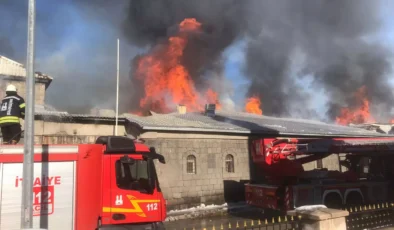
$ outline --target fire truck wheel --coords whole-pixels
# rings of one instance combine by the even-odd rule
[[[342,207],[343,206],[341,197],[338,194],[334,193],[330,193],[325,197],[324,204],[327,208],[337,209],[341,209]]]
[[[361,193],[355,192],[350,192],[347,197],[346,201],[346,205],[352,205],[350,206],[359,205],[363,204],[363,200],[361,195],[359,194]]]
[[[153,224],[155,225],[154,229],[159,230],[165,230],[165,227],[163,223],[161,222]]]
[[[101,222],[101,218],[98,218],[97,222],[97,226],[96,230],[100,229],[101,225],[102,226]]]

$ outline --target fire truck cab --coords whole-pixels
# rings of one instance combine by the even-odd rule
[[[301,206],[322,204],[332,208],[342,208],[349,205],[356,205],[372,203],[385,203],[393,199],[392,194],[394,171],[391,165],[394,161],[394,138],[312,138],[308,139],[302,138],[267,138],[254,140],[251,149],[256,175],[255,180],[245,185],[246,202],[251,205],[266,209],[271,209],[285,212]],[[302,164],[325,158],[334,154],[338,155],[339,170],[330,170],[323,168],[305,171]],[[341,166],[345,166],[343,171]]]
[[[61,145],[36,145],[34,149],[35,155],[33,190],[33,227],[38,228],[65,230],[73,229],[78,230],[97,230],[164,229],[163,221],[166,217],[166,204],[161,191],[155,167],[154,160],[165,163],[164,157],[156,152],[154,148],[149,148],[138,141],[124,137],[112,136],[102,136],[97,139],[95,144]],[[23,180],[22,176],[23,164],[23,146],[12,146],[8,145],[0,147],[0,229],[20,229],[21,200]]]

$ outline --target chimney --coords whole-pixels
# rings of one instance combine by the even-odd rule
[[[206,104],[205,107],[205,115],[207,116],[214,117],[215,115],[216,105],[214,104]]]
[[[186,114],[186,110],[187,112],[186,107],[185,105],[184,105],[178,105],[177,108],[179,114]]]

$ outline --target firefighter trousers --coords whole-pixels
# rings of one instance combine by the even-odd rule
[[[21,125],[18,123],[14,123],[16,124],[8,124],[4,126],[1,127],[1,131],[3,139],[3,144],[16,144],[20,141],[21,137],[22,130],[21,129]]]

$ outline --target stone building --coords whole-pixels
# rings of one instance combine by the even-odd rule
[[[151,116],[143,117],[128,114],[119,118],[118,135],[126,135],[132,138],[144,139],[147,145],[153,147],[166,158],[167,164],[157,164],[157,168],[162,190],[168,202],[168,209],[174,209],[185,208],[203,203],[208,204],[244,200],[244,182],[256,179],[258,169],[251,163],[250,144],[253,139],[265,137],[327,137],[379,135],[379,133],[355,127],[348,127],[307,120],[278,118],[244,113],[217,112],[209,113],[187,113],[186,107],[180,106],[178,112],[167,114],[158,114],[152,113]],[[53,78],[36,72],[35,144],[61,144],[94,143],[98,136],[107,135],[114,135],[115,125],[114,111],[93,109],[90,115],[71,114],[54,110],[45,105],[45,93]],[[0,56],[0,96],[7,83],[15,84],[23,96],[26,72],[21,64]],[[340,170],[338,155],[333,155],[320,161],[311,162],[304,165],[305,169],[327,168],[331,170]]]
[[[15,85],[18,91],[18,94],[25,98],[26,98],[26,84],[25,86],[26,78],[26,70],[23,65],[19,63],[5,57],[0,56],[0,96],[1,98],[5,96],[5,89],[8,84],[12,84]],[[39,72],[35,72],[35,103],[38,105],[44,105],[45,101],[45,94],[46,90],[52,82],[53,78]]]
[[[44,110],[36,110],[35,121],[35,144],[67,144],[90,143],[94,143],[99,136],[115,135],[115,116],[100,116],[85,114],[87,115],[79,114],[69,114],[66,112],[60,112]],[[118,135],[126,135],[125,129],[126,119],[122,117],[118,117]]]
[[[127,115],[126,131],[130,137],[144,139],[146,144],[155,147],[156,151],[164,155],[167,160],[167,164],[157,164],[161,186],[168,203],[169,209],[187,208],[202,203],[208,204],[229,201],[235,201],[244,199],[243,186],[246,181],[255,179],[258,169],[251,163],[249,143],[255,138],[268,137],[321,137],[362,136],[381,135],[377,133],[361,129],[343,126],[326,124],[322,122],[306,120],[277,118],[244,113],[217,112],[213,115],[207,115],[203,113],[185,113],[184,108],[175,113],[169,114],[155,114],[145,117]],[[320,161],[304,164],[304,169],[326,168],[332,170],[340,170],[338,155],[333,155]]]
[[[226,202],[242,201],[244,197],[244,185],[247,181],[256,179],[256,167],[251,163],[250,144],[252,139],[266,137],[322,137],[363,136],[382,135],[375,132],[357,128],[335,125],[330,125],[322,122],[306,120],[277,118],[244,113],[217,112],[213,115],[207,115],[203,113],[185,113],[183,108],[179,112],[168,114],[157,114],[153,113],[149,116],[143,117],[127,114],[119,118],[119,135],[126,135],[132,138],[143,139],[147,145],[154,147],[158,153],[163,154],[166,159],[166,164],[156,164],[161,187],[167,201],[169,209],[177,209],[195,206],[202,203],[209,204],[219,204]],[[97,111],[90,115],[77,115],[64,112],[50,111],[44,108],[36,111],[36,144],[50,144],[93,143],[100,135],[113,135],[114,131],[115,117],[108,111],[101,112]],[[342,170],[339,166],[339,155],[332,155],[322,160],[304,164],[304,170],[310,170],[320,168],[326,168],[330,170]]]

